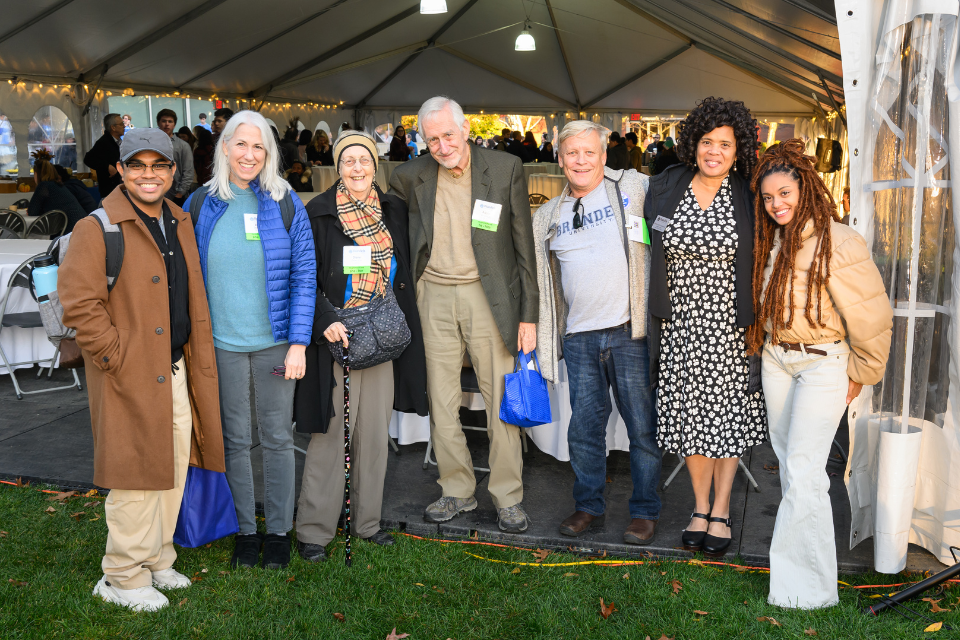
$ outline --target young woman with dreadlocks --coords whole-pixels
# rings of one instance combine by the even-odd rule
[[[892,310],[880,275],[860,234],[836,220],[836,204],[815,169],[814,159],[804,155],[804,142],[794,139],[770,148],[760,159],[754,173],[755,213],[754,267],[752,285],[756,321],[747,331],[748,352],[762,354],[762,381],[772,446],[779,460],[782,494],[770,551],[771,581],[768,603],[784,607],[809,609],[830,606],[838,603],[836,559],[833,520],[825,467],[838,423],[847,405],[860,394],[862,386],[875,384],[883,377],[892,336]]]

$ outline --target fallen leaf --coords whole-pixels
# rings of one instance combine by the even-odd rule
[[[628,573],[626,573],[622,576],[624,580],[625,579],[629,579],[630,577],[629,571]]]
[[[228,575],[231,573],[228,571],[224,571],[226,570],[218,572],[220,573],[218,574],[222,576],[224,575]]]
[[[674,594],[679,593],[683,587],[681,581],[673,579],[670,584]]]
[[[541,549],[538,548],[532,552],[532,554],[538,563],[543,562],[550,553],[550,551]]]
[[[183,598],[178,604],[178,607],[182,607],[188,600],[187,598]]]
[[[924,628],[924,632],[934,632],[939,631],[942,627],[943,622],[936,622]]]
[[[698,610],[694,610],[693,613],[699,615],[708,615],[711,613],[709,612]]]
[[[941,607],[937,603],[941,600],[935,600],[931,602],[931,612],[935,613],[944,612],[950,612],[953,610]]]
[[[209,544],[204,545],[204,548],[210,548],[212,547],[212,543],[207,543]]]
[[[606,477],[606,483],[613,483],[612,477],[608,474]]]
[[[665,576],[667,573],[668,572],[662,571],[660,572],[662,576]]]
[[[518,566],[511,571],[511,574],[519,574],[522,572]]]
[[[291,576],[285,580],[287,581],[285,582],[294,582],[295,580],[295,576]]]
[[[77,494],[75,491],[69,491],[67,492],[60,492],[46,500],[50,501],[59,501],[63,502]]]
[[[406,633],[398,634],[396,632],[396,627],[386,636],[385,640],[400,640],[409,636],[410,635]]]
[[[91,489],[83,495],[86,497],[95,497],[99,495],[99,493],[97,489]]]
[[[87,502],[82,505],[86,508],[92,507],[98,505],[99,503],[95,501],[89,501],[91,502]]]
[[[472,531],[469,537],[472,540],[478,540],[479,536],[477,530],[473,530],[475,531]],[[410,634],[404,634],[404,635],[400,637],[405,637]]]
[[[51,515],[55,514],[56,513],[56,509],[53,508],[55,507],[50,506],[44,511],[47,513]]]
[[[0,531],[0,538],[6,538],[8,534],[8,532],[4,531]]]
[[[747,567],[741,566],[733,566],[732,568],[736,571],[742,573],[750,571],[751,570]]]
[[[338,612],[333,614],[334,615],[332,616],[340,622],[344,622],[345,618],[344,614]]]
[[[85,512],[77,512],[75,513],[70,514],[70,517],[74,519],[79,522],[81,518],[79,517],[85,514]]]
[[[812,628],[804,630],[804,634],[808,636],[816,636],[817,632]]]
[[[705,567],[704,563],[702,560],[696,559],[692,559],[687,562],[688,565],[692,566],[696,566]]]
[[[31,486],[29,481],[25,482],[22,481],[22,478],[18,477],[16,481],[16,486],[19,488],[23,488]]]
[[[778,627],[783,626],[776,619],[772,617],[765,616],[763,617],[758,617],[757,620],[763,622],[768,622],[773,625]]]
[[[662,634],[660,638],[656,640],[674,640],[676,639],[668,637],[664,634]]]
[[[779,466],[777,465],[764,465],[763,468],[769,472],[771,473],[775,473],[779,471]]]
[[[373,567],[372,566],[371,564],[368,564],[366,568],[369,570]]]
[[[207,568],[203,568],[201,571],[201,573],[207,573],[208,571],[208,569]]]
[[[569,572],[564,574],[564,577],[576,577],[580,574]]]
[[[415,583],[415,586],[421,586],[421,587],[425,586],[424,584],[420,583]]]
[[[601,598],[600,601],[601,606],[600,611],[601,616],[605,619],[609,618],[611,614],[617,610],[613,602],[609,603],[609,605],[605,605],[603,598]]]
[[[90,521],[95,521],[99,520],[101,516],[100,515],[98,512],[93,518],[87,520]]]
[[[28,585],[28,583],[24,581],[20,581],[10,578],[12,579],[8,579],[8,582],[14,586],[19,587],[23,587]]]

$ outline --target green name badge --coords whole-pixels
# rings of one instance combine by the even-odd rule
[[[372,250],[371,246],[363,246],[353,245],[343,247],[343,273],[348,275],[357,274],[367,274],[371,272]]]
[[[471,227],[489,231],[497,232],[502,205],[500,204],[483,201],[479,199],[475,201],[471,222]]]
[[[260,240],[260,236],[258,232],[257,219],[257,213],[248,213],[243,215],[244,219],[245,236],[246,240]]]
[[[648,229],[644,218],[639,216],[632,215],[628,215],[628,236],[629,240],[649,245],[650,243],[650,238]]]

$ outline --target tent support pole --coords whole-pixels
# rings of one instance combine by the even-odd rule
[[[847,122],[845,117],[839,107],[833,93],[822,74],[818,74],[822,85],[826,91],[832,105],[845,128],[847,128]]]

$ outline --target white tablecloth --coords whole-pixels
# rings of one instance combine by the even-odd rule
[[[383,160],[379,162],[376,176],[376,180],[381,189],[385,192],[389,190],[389,182],[393,172],[396,167],[404,164],[404,162]]]
[[[24,193],[18,192],[13,193],[0,193],[0,208],[5,209],[9,208],[9,206],[22,199],[30,200],[34,192],[28,192]]]
[[[550,386],[551,412],[554,419],[551,423],[527,429],[527,434],[540,450],[561,461],[570,461],[567,439],[567,431],[571,415],[569,389],[565,362],[560,360],[558,383]],[[410,414],[394,412],[389,427],[390,436],[398,439],[399,444],[409,444],[419,442],[426,442],[429,438],[429,418]],[[625,425],[618,412],[611,393],[611,405],[613,409],[607,424],[606,448],[608,453],[612,450],[629,451],[629,441]],[[464,393],[462,405],[474,410],[481,410],[485,407],[480,393],[470,394]]]
[[[566,177],[562,175],[536,173],[529,176],[528,181],[528,194],[541,194],[545,196],[549,199],[560,196],[564,187],[567,182]]]
[[[557,163],[538,163],[525,163],[523,166],[524,174],[525,178],[529,181],[530,176],[534,174],[542,174],[561,175],[562,171]]]
[[[332,186],[339,178],[336,168],[331,166],[316,166],[312,168],[312,180],[314,192],[319,193],[324,192]]]
[[[52,357],[56,349],[47,338],[43,329],[2,328],[0,332],[0,343],[9,361],[14,362],[26,361]],[[8,282],[19,265],[27,259],[37,254],[45,253],[49,245],[49,240],[20,240],[0,239],[0,300],[6,292]],[[7,305],[7,313],[13,313],[37,311],[37,304],[25,289],[17,287],[12,290]],[[0,376],[9,373],[0,360]]]

